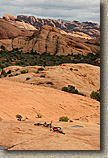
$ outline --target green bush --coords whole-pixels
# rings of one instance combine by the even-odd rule
[[[5,50],[5,46],[1,45],[1,49],[4,50]]]
[[[7,77],[13,77],[13,75],[11,74]]]
[[[27,77],[26,80],[30,80],[30,77]]]
[[[3,69],[2,68],[1,77],[3,75],[5,78],[7,75],[7,74],[5,70]]]
[[[54,85],[52,82],[46,82],[46,84],[49,84]]]
[[[64,117],[60,117],[59,120],[60,121],[68,122],[69,118],[66,116],[67,117],[62,116]]]
[[[38,119],[39,118],[42,118],[42,115],[41,114],[37,114]]]
[[[85,96],[85,95],[77,91],[79,90],[75,89],[75,87],[71,85],[68,85],[68,87],[64,87],[60,90],[67,92],[75,94],[77,94]]]
[[[95,92],[94,90],[90,95],[90,97],[93,99],[97,99],[95,100],[100,101],[100,91]]]
[[[44,78],[45,78],[45,75],[42,75],[39,77]]]
[[[21,121],[22,120],[22,116],[18,114],[17,113],[16,117],[18,121]]]
[[[71,72],[73,69],[74,68],[70,68]]]
[[[15,76],[18,76],[20,74],[16,73]]]
[[[45,69],[43,68],[38,68],[38,71],[43,71]]]
[[[70,122],[73,122],[71,119]]]
[[[37,74],[40,72],[38,71],[34,72]]]
[[[23,71],[22,69],[21,74],[25,74],[29,72],[25,70],[24,70]]]
[[[68,88],[66,87],[64,87],[60,90],[67,92],[68,92]]]
[[[12,71],[10,69],[7,73],[7,74],[11,74]]]

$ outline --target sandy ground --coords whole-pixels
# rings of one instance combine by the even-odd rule
[[[0,79],[0,138],[0,145],[3,145],[9,147],[9,150],[100,150],[100,103],[90,98],[74,94],[70,94],[59,90],[48,87],[44,87],[35,85],[31,85],[3,79]],[[46,120],[49,124],[52,119],[54,126],[60,126],[66,134],[65,135],[61,134],[51,131],[47,128],[34,126],[34,123],[38,122],[42,122],[43,124]],[[66,116],[74,122],[59,122],[59,118],[62,116]],[[23,121],[17,121],[16,114],[21,114],[23,118]],[[37,118],[37,114],[41,114],[43,118]],[[80,125],[84,127],[71,127],[74,125]]]

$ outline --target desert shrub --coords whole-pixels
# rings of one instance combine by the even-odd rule
[[[74,68],[70,68],[71,72],[73,69]]]
[[[66,92],[78,94],[78,90],[76,90],[74,86],[70,85],[67,86],[69,87],[64,87],[63,86],[62,91],[66,91]]]
[[[30,80],[30,77],[27,77],[26,80]]]
[[[45,78],[45,75],[42,75],[39,77],[44,78]]]
[[[40,72],[38,71],[34,72],[37,74]]]
[[[5,50],[5,46],[1,45],[1,49],[4,50]]]
[[[81,120],[78,118],[74,119],[77,120]]]
[[[71,85],[68,85],[68,87],[64,87],[60,90],[67,92],[75,94],[77,94],[85,96],[85,95],[77,91],[79,90],[75,89],[75,87]]]
[[[38,119],[39,118],[42,118],[42,115],[41,114],[37,114]]]
[[[73,122],[71,119],[70,122]]]
[[[18,76],[20,74],[16,73],[15,76]]]
[[[60,90],[67,92],[68,92],[68,88],[66,87],[62,87],[62,89]]]
[[[45,69],[43,68],[38,68],[38,71],[43,71]]]
[[[49,84],[54,85],[52,82],[46,82],[46,84]]]
[[[18,114],[17,113],[16,117],[18,121],[21,121],[22,120],[22,116]]]
[[[17,71],[21,69],[19,69],[19,68],[15,70]]]
[[[11,74],[12,71],[10,69],[7,73],[7,74]]]
[[[29,72],[25,70],[24,70],[23,71],[22,69],[21,74],[25,74]]]
[[[64,117],[60,117],[59,120],[60,121],[68,122],[69,118],[66,116],[67,117],[62,116]]]
[[[1,75],[2,77],[2,74],[5,78],[7,75],[7,74],[5,70],[3,69],[2,68]]]
[[[0,68],[2,69],[6,67],[5,63],[4,65],[3,63],[4,62],[0,63]]]
[[[11,74],[7,77],[13,77],[13,75]]]
[[[100,91],[95,92],[94,90],[90,95],[90,97],[93,99],[97,99],[95,100],[100,101]]]
[[[74,69],[74,71],[78,71],[78,69]]]

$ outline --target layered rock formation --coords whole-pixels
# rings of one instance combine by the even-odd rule
[[[25,23],[24,21],[19,19],[14,16],[9,14],[5,14],[3,17],[3,19],[4,19],[13,25],[19,28],[29,30],[36,30],[36,28],[30,24],[29,23]]]
[[[7,41],[1,40],[0,42],[0,46],[4,45],[6,49],[7,50],[11,50],[17,48],[20,50],[21,50],[24,52],[31,52],[31,50],[35,51],[41,54],[45,52],[52,54],[62,55],[75,54],[80,54],[87,55],[87,53],[92,53],[92,51],[88,44],[88,47],[87,44],[79,42],[77,42],[74,40],[68,38],[64,36],[60,33],[59,29],[47,25],[43,25],[41,29],[39,29],[32,34],[32,36],[25,37],[23,36],[19,36],[15,38],[11,39]],[[99,52],[99,46],[95,46],[97,45],[93,46],[96,47],[96,51],[98,49]]]
[[[21,35],[21,33],[22,31],[18,28],[11,24],[7,21],[1,18],[0,19],[0,39],[11,39]]]
[[[73,31],[76,32],[82,32],[92,37],[99,37],[100,35],[100,27],[97,23],[87,22],[82,22],[82,23],[78,21],[65,21],[61,20],[45,19],[35,18],[34,16],[30,16],[18,15],[17,18],[26,22],[26,23],[28,22],[37,28],[42,27],[44,25],[51,25],[49,26],[60,28],[58,29],[63,30],[69,33],[69,32],[72,33]]]

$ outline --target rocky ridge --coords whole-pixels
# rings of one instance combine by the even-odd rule
[[[26,31],[25,34],[26,36],[23,35],[24,33],[22,30],[22,34],[21,36],[19,32],[19,37],[17,32],[17,37],[15,37],[9,40],[0,40],[0,46],[2,46],[3,45],[6,49],[7,51],[18,48],[18,49],[23,51],[24,53],[29,52],[31,52],[32,49],[35,53],[35,51],[41,54],[45,52],[52,54],[62,55],[75,54],[81,54],[86,55],[89,53],[93,53],[92,49],[87,45],[84,43],[79,42],[68,38],[68,37],[63,36],[60,31],[60,30],[55,27],[47,26],[49,25],[45,25],[40,29],[36,30],[32,35],[29,36],[28,37]],[[99,52],[100,47],[96,45],[91,46],[97,51]],[[10,31],[8,32],[11,32],[11,28]],[[10,23],[9,24],[10,26]],[[21,30],[20,31],[21,33]]]
[[[17,18],[21,20],[22,20],[27,23],[29,22],[29,23],[37,28],[39,28],[43,26],[44,25],[48,25],[52,27],[56,27],[60,29],[61,30],[63,30],[68,33],[77,32],[81,32],[86,34],[90,36],[91,37],[99,37],[100,35],[100,28],[99,24],[90,22],[80,22],[75,20],[73,21],[67,21],[59,20],[47,19],[43,19],[37,18],[33,16],[18,15]]]
[[[21,20],[14,16],[9,14],[5,14],[3,17],[3,19],[7,21],[13,25],[19,28],[29,30],[33,30],[31,31],[36,30],[36,28],[30,24],[28,23],[26,23],[22,20]]]

